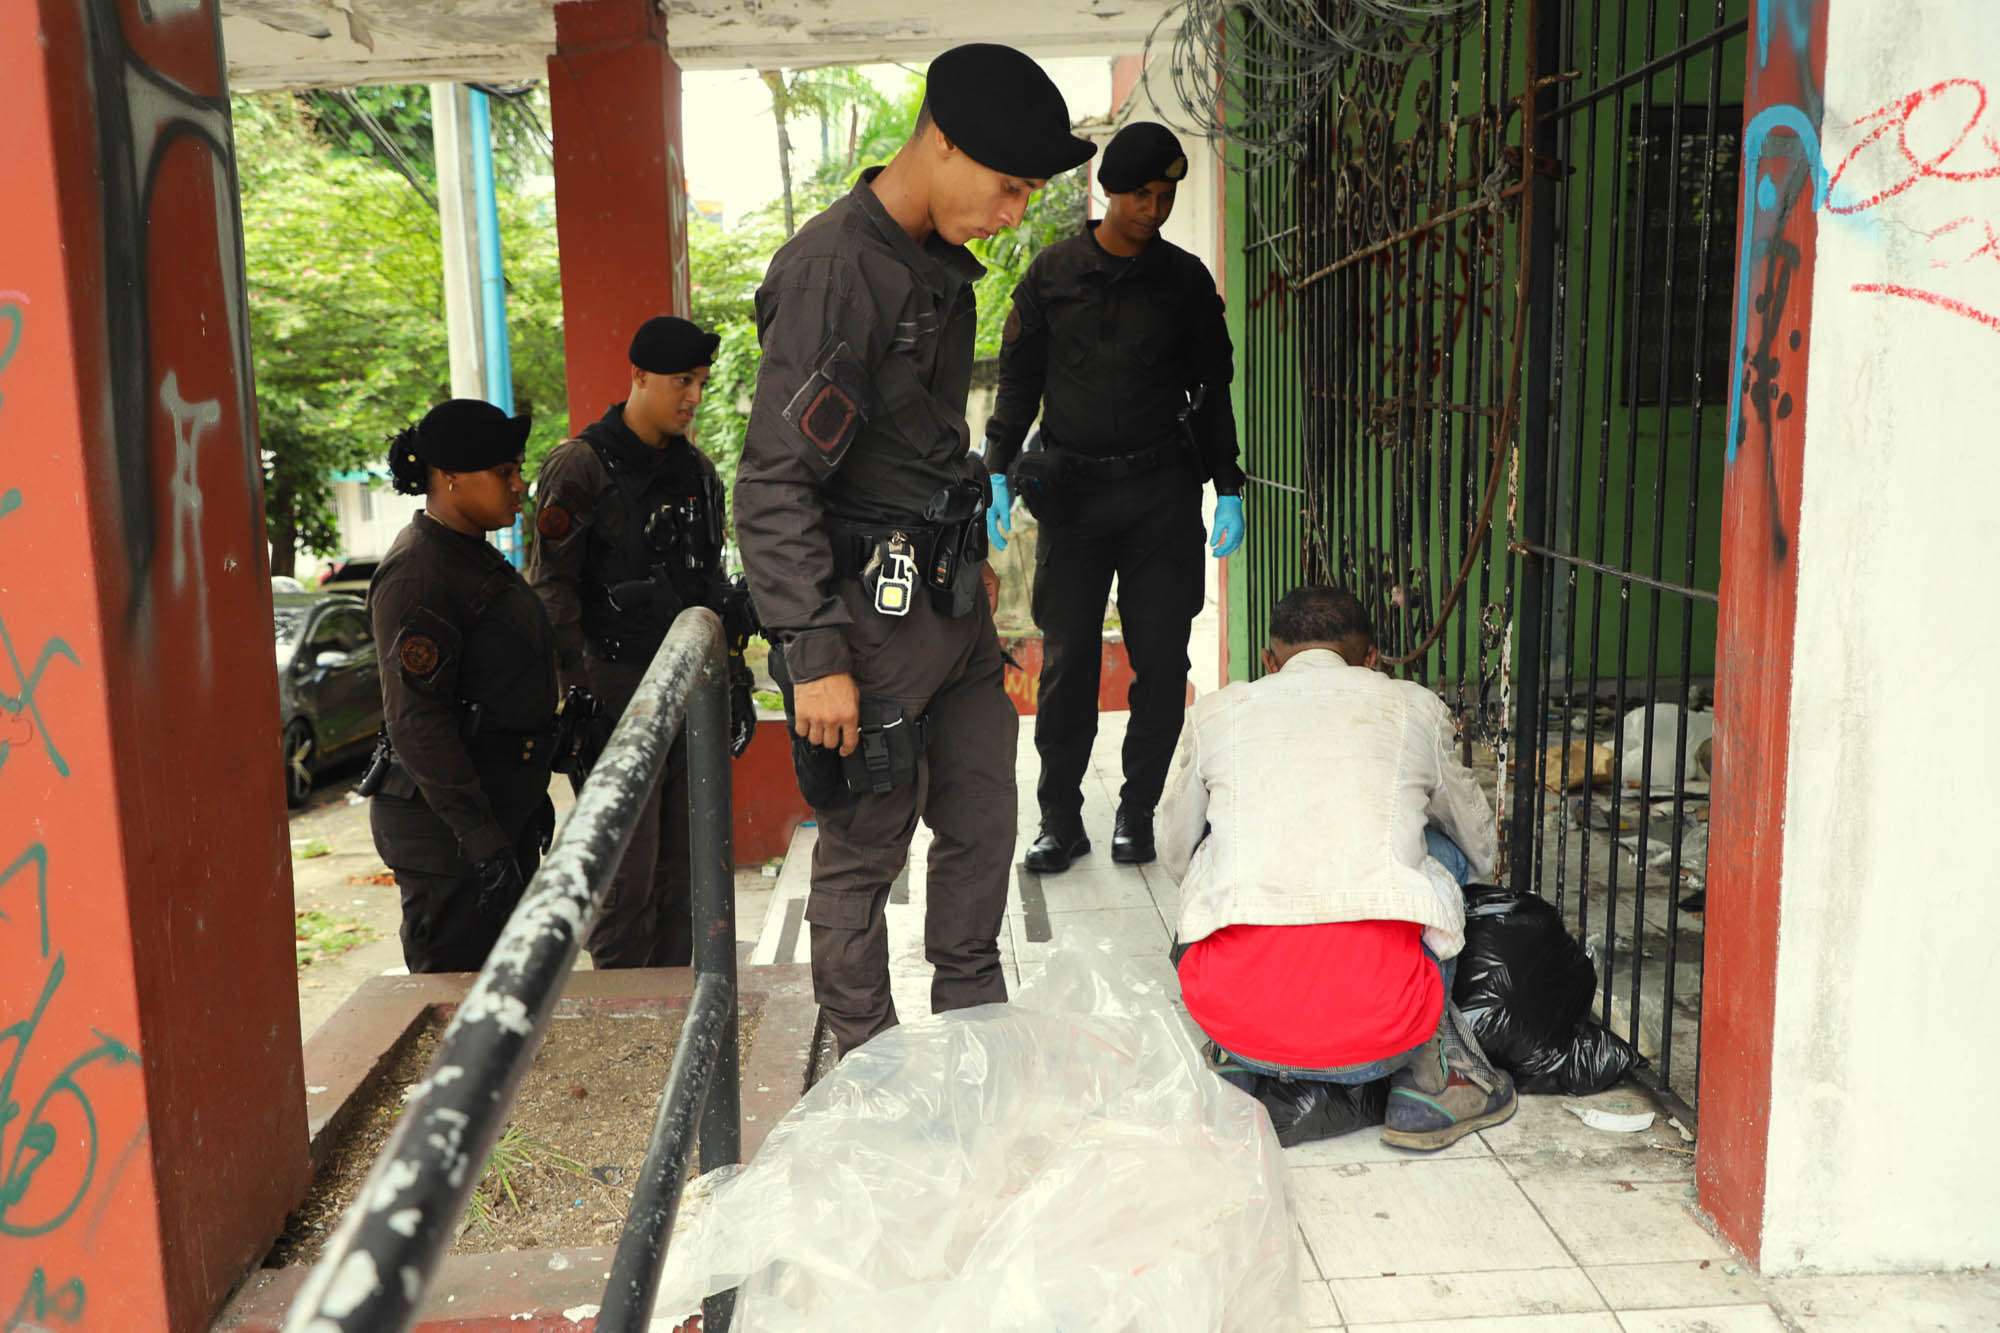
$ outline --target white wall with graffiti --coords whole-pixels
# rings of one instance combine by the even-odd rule
[[[1813,284],[1798,599],[1764,1250],[1766,1272],[1978,1266],[2000,1259],[2000,1151],[1994,1150],[1992,1113],[2000,1098],[1992,1020],[2000,914],[2000,867],[1990,831],[2000,802],[2000,701],[1993,690],[2000,638],[1989,586],[2000,561],[2000,454],[1994,444],[2000,397],[2000,106],[2000,6],[1989,0],[1834,0],[1828,7],[1826,75],[1817,141],[1797,136],[1816,174],[1817,260]]]

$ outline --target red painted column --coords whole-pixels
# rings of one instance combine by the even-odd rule
[[[150,1330],[205,1329],[229,1288],[261,1255],[307,1186],[308,1165],[266,541],[263,528],[232,146],[215,0],[25,0],[0,28],[0,179],[8,183],[0,221],[0,668],[0,1326]]]
[[[1821,165],[1819,146],[1827,0],[1755,0],[1750,30],[1737,279],[1731,432],[1724,482],[1722,575],[1717,663],[1717,730],[1705,937],[1697,1178],[1701,1203],[1727,1239],[1756,1261],[1763,1232],[1798,573],[1797,550],[1805,440],[1806,379]]]
[[[571,428],[579,429],[626,395],[630,372],[627,352],[632,332],[651,315],[689,313],[685,183],[681,163],[680,71],[668,51],[665,20],[653,0],[571,0],[556,7],[557,51],[549,59],[559,240]]]

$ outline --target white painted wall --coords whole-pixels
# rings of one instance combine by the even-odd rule
[[[1921,180],[1879,205],[1843,218],[1840,212],[1912,175],[1898,138],[1921,160],[1941,154],[1978,111],[1978,93],[1965,88],[1917,107],[1905,135],[1886,134],[1838,178],[1818,230],[1799,563],[1800,574],[1763,1265],[1767,1272],[1953,1267],[2000,1261],[2000,1045],[1992,1027],[2000,961],[2000,863],[1991,834],[2000,804],[2000,626],[1989,585],[2000,565],[1999,332],[1971,316],[2000,317],[2000,261],[1972,253],[2000,232],[2000,181]],[[1881,121],[1854,122],[1946,78],[2000,81],[2000,6],[1989,0],[1831,0],[1823,136],[1831,170]],[[1988,109],[1944,170],[2000,170],[2000,107]],[[1926,299],[1855,291],[1856,284],[1902,285]]]
[[[400,495],[385,481],[366,488],[359,482],[341,481],[335,483],[335,508],[341,536],[342,555],[378,557],[385,554],[395,538],[424,504],[423,498]],[[324,568],[328,562],[321,558],[316,568]]]

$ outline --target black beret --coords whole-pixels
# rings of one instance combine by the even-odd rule
[[[720,342],[720,335],[705,332],[692,322],[673,316],[656,316],[643,323],[633,337],[629,351],[630,363],[636,368],[658,374],[675,374],[711,364]]]
[[[978,163],[1002,174],[1043,181],[1081,165],[1095,153],[1095,144],[1071,134],[1069,112],[1058,88],[1036,61],[1016,49],[999,44],[975,43],[957,46],[935,58],[928,71],[926,97],[933,121],[951,141]]]
[[[1135,122],[1122,129],[1107,146],[1096,172],[1098,182],[1107,195],[1137,191],[1153,181],[1179,182],[1188,174],[1188,160],[1177,137],[1166,126],[1149,122]]]
[[[455,472],[481,471],[522,458],[533,421],[528,413],[510,418],[498,406],[479,400],[454,398],[436,406],[423,417],[414,434],[414,449],[419,461],[441,470]]]

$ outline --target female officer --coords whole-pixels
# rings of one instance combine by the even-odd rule
[[[395,540],[370,583],[369,605],[377,643],[391,645],[382,662],[385,726],[394,761],[370,807],[377,850],[397,879],[403,907],[402,943],[411,973],[479,970],[517,903],[554,826],[549,789],[557,696],[553,631],[539,599],[484,535],[514,523],[525,488],[520,469],[531,421],[476,400],[449,400],[393,439],[388,463],[398,492],[426,497],[425,508]]]

